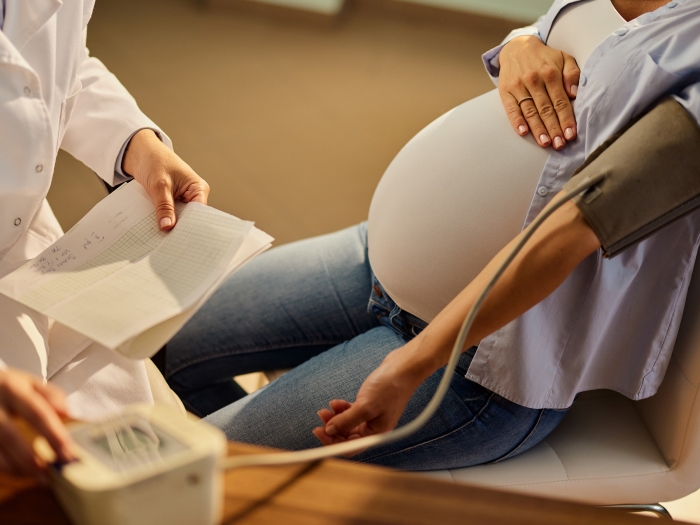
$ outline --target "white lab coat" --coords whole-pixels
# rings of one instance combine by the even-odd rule
[[[113,184],[115,161],[124,143],[136,131],[142,128],[159,129],[139,109],[127,91],[98,59],[90,57],[86,45],[86,28],[95,0],[6,0],[4,26],[0,34],[0,278],[37,255],[61,235],[62,231],[45,198],[51,183],[58,148],[62,148],[86,164],[108,183]],[[76,417],[91,418],[134,402],[153,402],[144,362],[128,360],[27,308],[0,294],[0,359],[8,365],[27,370],[61,386],[68,394],[69,407]],[[167,136],[158,130],[167,146],[171,144]]]

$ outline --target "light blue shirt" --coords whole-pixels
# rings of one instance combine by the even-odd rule
[[[483,340],[466,376],[514,402],[533,408],[563,408],[571,405],[577,392],[595,389],[613,389],[634,400],[649,397],[658,390],[671,357],[700,240],[700,212],[695,212],[613,259],[603,259],[600,251],[584,260],[554,293],[510,324]],[[589,154],[636,116],[650,108],[661,96],[672,94],[700,123],[700,0],[674,0],[662,8],[624,24],[597,47],[586,62],[580,78],[577,102],[578,137],[561,151],[552,151],[537,185],[550,189],[546,196],[534,193],[525,223],[529,223],[555,195]],[[506,40],[525,34],[538,35],[545,43],[558,11],[579,0],[558,0],[534,26],[513,32]],[[500,45],[483,56],[488,73],[496,80]]]

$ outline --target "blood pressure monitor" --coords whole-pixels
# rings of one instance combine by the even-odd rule
[[[220,522],[223,498],[221,462],[226,452],[226,440],[222,432],[202,422],[192,421],[166,407],[137,405],[116,416],[96,423],[79,423],[70,425],[69,430],[77,445],[79,460],[50,470],[52,487],[63,508],[75,525],[211,525]],[[36,451],[48,461],[52,461],[54,455],[47,442],[39,437],[35,443]]]

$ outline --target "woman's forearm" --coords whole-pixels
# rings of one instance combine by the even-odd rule
[[[541,301],[557,288],[582,260],[599,248],[600,243],[573,202],[568,202],[546,220],[525,246],[499,280],[487,298],[477,316],[466,341],[464,350],[476,344],[482,339],[516,318]],[[521,233],[495,256],[473,281],[454,299],[450,302],[413,342],[397,351],[402,374],[417,386],[438,369],[446,364],[463,321],[482,289],[509,253],[514,245],[524,233]]]

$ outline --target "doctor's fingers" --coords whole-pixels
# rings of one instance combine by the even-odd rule
[[[199,202],[206,205],[208,201],[208,197],[210,192],[210,188],[207,182],[195,175],[199,179],[189,182],[185,190],[179,198],[185,202]]]
[[[168,231],[173,228],[176,222],[176,217],[173,194],[173,185],[170,176],[166,174],[150,177],[147,189],[155,205],[157,222],[161,231]]]
[[[41,476],[44,466],[33,451],[28,440],[21,433],[7,411],[0,409],[0,469],[21,476]]]
[[[50,383],[44,384],[41,380],[35,379],[34,387],[47,401],[61,417],[69,417],[68,408],[66,402],[66,397],[63,391]]]
[[[44,436],[56,453],[59,460],[67,462],[75,458],[72,439],[56,411],[52,406],[37,389],[37,384],[40,384],[41,380],[30,375],[17,372],[21,375],[3,384],[2,393],[0,400],[6,412],[22,417],[26,421],[40,434]]]

